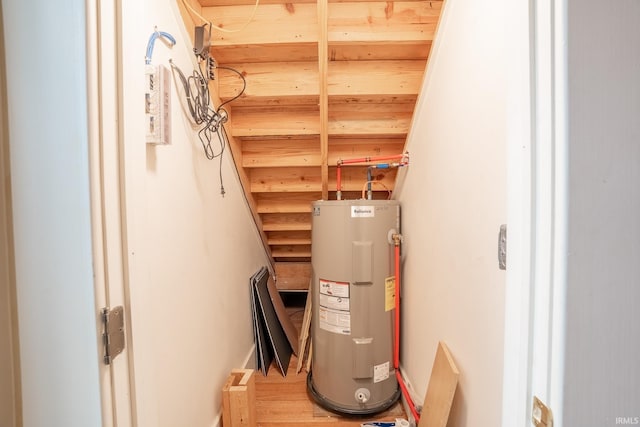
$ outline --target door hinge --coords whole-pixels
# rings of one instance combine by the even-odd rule
[[[506,270],[507,242],[507,225],[503,223],[500,227],[498,243],[498,254],[499,268],[502,270]]]
[[[533,400],[532,417],[532,422],[535,427],[553,427],[553,419],[552,412],[538,397],[534,396]]]
[[[107,306],[101,310],[101,314],[103,325],[104,363],[108,365],[112,363],[113,359],[122,352],[125,346],[124,319],[123,306],[118,306],[110,310]]]

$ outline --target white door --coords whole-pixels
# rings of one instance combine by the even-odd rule
[[[73,427],[97,426],[101,423],[98,347],[99,338],[93,281],[86,104],[87,97],[85,36],[86,28],[84,0],[67,1],[64,8],[51,2],[38,0],[31,2],[2,2],[2,28],[5,51],[7,126],[2,128],[9,141],[11,193],[11,213],[14,247],[16,302],[19,341],[20,391],[22,406],[22,426],[27,427],[62,425]],[[4,197],[0,203],[3,209],[7,208]]]
[[[509,179],[509,267],[507,272],[504,369],[503,426],[529,426],[533,416],[542,421],[547,420],[546,408],[550,408],[556,419],[562,415],[563,348],[566,272],[567,194],[566,76],[566,52],[563,47],[566,41],[566,19],[563,2],[540,0],[530,4],[510,4],[511,54],[509,124],[510,128]],[[534,405],[534,396],[545,406]]]
[[[104,359],[100,359],[100,367],[103,422],[105,426],[124,427],[134,425],[131,399],[132,379],[130,368],[131,340],[130,311],[125,297],[126,267],[124,258],[126,241],[122,220],[123,216],[120,154],[121,150],[119,78],[120,49],[118,39],[118,1],[87,2],[89,110],[90,162],[94,268],[97,310],[122,306],[124,310],[126,348],[108,364]]]

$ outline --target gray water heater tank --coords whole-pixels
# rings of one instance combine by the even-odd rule
[[[308,390],[321,406],[339,413],[365,415],[380,412],[390,407],[398,400],[400,393],[393,364],[395,290],[394,269],[394,247],[391,240],[392,234],[400,232],[400,211],[398,202],[389,200],[342,200],[338,201],[317,201],[312,204],[312,299],[313,306],[312,323],[312,338],[313,346],[312,369],[307,378]]]

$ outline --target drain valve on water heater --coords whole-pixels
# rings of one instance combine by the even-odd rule
[[[356,390],[355,394],[355,398],[357,402],[364,404],[371,398],[369,389],[364,388],[360,388]]]

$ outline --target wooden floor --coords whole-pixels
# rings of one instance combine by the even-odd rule
[[[261,372],[256,372],[256,412],[259,427],[275,427],[288,426],[347,427],[358,426],[365,421],[393,421],[397,418],[406,418],[402,406],[398,403],[384,413],[367,417],[349,417],[336,415],[321,408],[308,396],[306,384],[307,373],[304,369],[296,375],[297,358],[293,354],[290,363],[286,377],[283,377],[276,365],[272,365],[267,376],[263,376]],[[290,316],[298,329],[302,325],[303,309],[293,308],[288,308]]]

